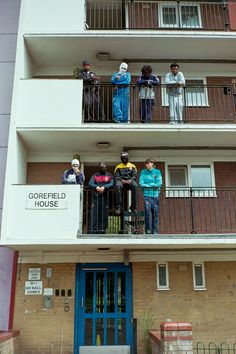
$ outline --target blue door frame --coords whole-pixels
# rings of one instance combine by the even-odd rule
[[[102,263],[97,264],[77,264],[76,273],[75,313],[75,325],[74,354],[80,354],[80,346],[87,345],[96,345],[98,340],[100,341],[102,336],[101,345],[128,345],[132,346],[133,337],[132,316],[132,273],[131,266],[125,266],[121,263]],[[125,343],[121,343],[119,333],[123,324],[125,329],[122,338]],[[114,303],[112,308],[110,302],[111,292],[113,297]],[[112,326],[112,343],[108,331]],[[110,284],[111,277],[114,285],[111,290]],[[89,333],[86,333],[85,328],[88,323]],[[98,290],[99,276],[102,280]],[[98,325],[101,321],[100,332]],[[102,296],[98,294],[99,288]],[[90,297],[87,295],[90,290]],[[122,283],[122,292],[121,289],[121,281]],[[102,327],[102,334],[100,337],[101,331]],[[97,327],[98,332],[95,331]],[[90,342],[88,344],[88,337]],[[91,295],[91,290],[93,294]]]

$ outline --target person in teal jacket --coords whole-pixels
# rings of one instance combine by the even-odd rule
[[[128,67],[127,63],[124,62],[120,64],[119,72],[114,73],[111,80],[112,84],[115,85],[114,91],[113,94],[113,118],[114,122],[119,123],[127,123],[128,121],[129,110],[130,90],[129,86],[131,81],[131,76],[129,72],[127,71]]]
[[[146,168],[142,170],[140,174],[139,183],[143,191],[144,198],[145,220],[145,234],[158,234],[158,224],[159,202],[159,195],[162,184],[162,179],[161,170],[154,168],[154,161],[152,158],[148,158],[145,162],[145,166]]]

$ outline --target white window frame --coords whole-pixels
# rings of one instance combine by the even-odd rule
[[[195,104],[193,98],[188,99],[185,97],[183,92],[183,103],[184,107],[194,107],[192,108],[199,107],[209,107],[208,92],[208,90],[206,86],[207,85],[207,81],[206,77],[189,77],[184,79],[186,79],[186,81],[190,80],[195,81],[193,80],[203,81],[203,93],[199,93],[195,94],[197,98],[195,101],[197,102]],[[161,90],[162,96],[162,105],[163,107],[167,107],[169,106],[167,90],[166,91],[166,86],[162,86]],[[165,81],[165,77],[162,77],[161,82],[164,83]]]
[[[192,264],[193,280],[193,289],[196,290],[207,290],[206,286],[205,275],[205,269],[204,262],[193,262]],[[196,275],[195,271],[196,267],[197,267],[201,268],[202,272],[202,282],[204,282],[200,285],[197,285],[196,282]]]
[[[157,285],[157,290],[170,290],[169,285],[169,275],[168,262],[163,262],[161,263],[157,263],[156,266]],[[166,285],[162,285],[160,284],[159,269],[160,266],[165,266],[166,272]]]
[[[179,15],[178,12],[179,10],[176,2],[171,2],[165,3],[163,2],[159,3],[158,10],[158,18],[159,24],[161,28],[189,28],[190,30],[194,28],[194,29],[197,28],[201,29],[202,27],[202,21],[201,17],[200,4],[196,3],[191,3],[191,5],[188,3],[190,2],[186,2],[182,1],[184,2],[180,2],[180,8],[181,10],[181,6],[195,6],[197,8],[198,14],[199,25],[193,26],[186,26],[182,24],[182,19],[181,12]],[[163,21],[163,8],[166,7],[172,7],[176,9],[176,14],[177,16],[176,20],[176,24],[172,25],[164,24]],[[180,19],[180,23],[178,23],[179,21],[179,17]]]
[[[166,193],[166,197],[190,197],[190,188],[196,188],[192,186],[191,170],[192,166],[210,166],[211,176],[211,186],[209,190],[207,187],[199,187],[199,190],[193,190],[192,192],[192,196],[195,197],[204,197],[206,198],[217,197],[216,192],[215,178],[214,169],[214,163],[212,162],[203,162],[205,163],[199,162],[188,162],[184,161],[181,163],[177,163],[173,161],[173,163],[165,163],[165,167],[166,185],[167,188]],[[171,186],[170,184],[169,171],[169,166],[186,166],[187,176],[187,185],[185,186]]]

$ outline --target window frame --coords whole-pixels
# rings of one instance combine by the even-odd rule
[[[196,3],[189,4],[189,2],[184,1],[179,3],[179,8],[176,2],[170,2],[166,4],[165,2],[160,2],[158,5],[158,17],[159,27],[162,28],[176,28],[193,29],[202,29],[202,22],[200,4]],[[197,26],[187,26],[183,25],[182,20],[182,11],[181,7],[184,6],[193,6],[197,8],[198,19],[199,25]],[[163,8],[165,8],[166,7],[171,7],[176,9],[176,23],[173,25],[164,24],[163,21]]]
[[[165,163],[165,180],[167,189],[166,192],[166,197],[189,197],[193,196],[194,198],[199,197],[209,198],[213,197],[217,197],[216,190],[215,178],[214,167],[214,162],[195,162],[186,161],[181,163],[177,163],[173,161],[173,163]],[[192,187],[192,175],[191,170],[193,166],[209,166],[211,175],[211,187],[208,186],[204,187]],[[186,167],[187,175],[187,186],[171,186],[170,183],[169,166],[181,166]],[[190,194],[192,189],[192,195]]]
[[[159,263],[156,263],[156,269],[157,285],[157,290],[165,291],[170,290],[169,283],[169,273],[168,262],[163,262]],[[166,285],[161,285],[160,282],[160,275],[159,270],[160,266],[165,266],[166,272]]]
[[[193,282],[193,290],[201,291],[202,290],[207,290],[206,285],[205,270],[205,266],[204,262],[193,262],[192,264]],[[197,285],[196,282],[196,273],[195,271],[196,267],[201,267],[202,277],[202,285]]]
[[[196,80],[197,81],[203,81],[203,93],[197,93],[194,95],[200,95],[201,99],[196,101],[202,104],[192,104],[195,102],[191,99],[193,98],[188,99],[185,97],[189,94],[187,93],[186,92],[187,86],[185,83],[185,88],[183,92],[183,106],[186,107],[194,108],[203,107],[209,107],[208,90],[207,86],[207,81],[206,77],[187,77],[189,78],[185,78],[186,82],[191,80],[192,81]],[[162,86],[161,89],[161,95],[162,107],[169,107],[168,96],[166,89],[166,86]],[[161,82],[165,83],[165,77],[161,77]]]

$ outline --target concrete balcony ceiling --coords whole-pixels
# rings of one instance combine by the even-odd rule
[[[102,126],[98,124],[92,126],[86,123],[83,128],[77,129],[20,129],[18,133],[29,152],[49,153],[65,151],[77,151],[94,152],[98,151],[97,142],[109,142],[110,145],[106,152],[113,152],[121,151],[124,147],[145,149],[143,148],[167,147],[169,148],[194,146],[195,147],[203,147],[236,148],[236,126],[224,125],[215,126],[211,125],[188,124],[179,126],[173,126],[166,124],[162,125],[154,124],[150,127],[145,128],[140,124],[126,125],[102,124]]]
[[[66,35],[60,34],[52,36],[50,35],[40,35],[26,34],[24,38],[32,60],[34,64],[41,67],[45,66],[60,67],[77,65],[85,58],[90,58],[94,63],[96,60],[96,54],[100,52],[109,52],[111,59],[119,61],[125,59],[130,62],[134,61],[157,60],[176,60],[217,61],[235,61],[236,55],[235,36],[235,32],[209,32],[205,33],[199,32],[164,31],[141,31],[119,31],[115,32],[104,31],[84,33],[81,35]]]

